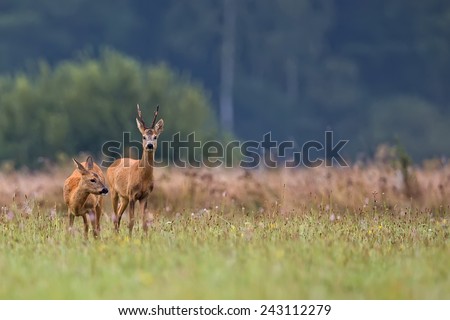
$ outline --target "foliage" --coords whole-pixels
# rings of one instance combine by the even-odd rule
[[[166,119],[165,131],[162,137],[168,139],[176,132],[180,132],[184,135],[195,131],[198,140],[217,135],[215,121],[208,98],[200,85],[191,82],[188,77],[176,73],[163,64],[148,66],[110,50],[104,50],[98,59],[84,57],[77,61],[65,61],[52,68],[46,62],[41,62],[35,75],[18,74],[13,77],[3,77],[0,81],[0,112],[3,116],[0,125],[0,160],[14,160],[17,165],[36,165],[40,157],[55,159],[58,154],[63,153],[71,155],[84,151],[100,155],[103,143],[111,140],[122,141],[122,132],[133,132],[132,137],[136,142],[141,140],[135,125],[136,103],[140,103],[143,109],[144,117],[151,121],[155,104],[161,104],[160,116]]]
[[[430,154],[430,150],[434,150],[431,156],[438,156],[445,153],[447,148],[443,142],[447,127],[443,120],[443,116],[436,106],[432,105],[428,102],[416,97],[408,96],[397,96],[375,102],[370,107],[370,127],[373,134],[373,146],[383,142],[388,142],[393,143],[397,140],[404,145],[406,150],[413,154],[422,158]]]
[[[347,169],[319,168],[304,170],[253,171],[244,173],[238,169],[192,170],[169,168],[155,168],[155,188],[150,197],[149,209],[153,218],[148,235],[144,234],[140,223],[136,224],[132,239],[127,236],[128,214],[124,216],[120,233],[116,234],[113,228],[111,201],[106,198],[100,239],[94,240],[90,232],[88,241],[84,240],[82,219],[77,217],[73,234],[67,234],[67,212],[61,194],[62,183],[74,166],[30,174],[25,172],[0,173],[0,274],[0,299],[450,299],[450,254],[450,209],[448,200],[450,192],[450,165],[425,169],[405,168],[413,171],[423,196],[417,198],[410,194],[398,170],[381,161],[368,167],[356,166]]]
[[[173,219],[159,216],[146,236],[139,230],[132,239],[123,233],[115,234],[110,221],[104,220],[101,240],[83,241],[81,220],[76,221],[76,233],[67,235],[65,220],[54,211],[32,209],[30,213],[18,210],[1,217],[0,230],[0,270],[3,280],[0,285],[0,298],[5,299],[446,299],[450,298],[448,219],[421,214],[403,218],[377,211],[367,215],[350,214],[331,220],[325,211],[299,210],[292,216],[256,216],[244,211],[223,212],[219,209],[205,212],[200,215],[183,214]]]
[[[400,139],[414,160],[449,154],[448,145],[443,137],[448,136],[450,63],[449,58],[450,3],[443,0],[371,0],[367,1],[335,0],[237,0],[236,5],[236,27],[235,48],[236,74],[234,95],[236,136],[259,140],[262,133],[270,131],[280,139],[291,139],[301,145],[309,138],[317,139],[327,129],[333,129],[337,136],[351,140],[345,150],[349,155],[374,152],[377,143]],[[36,1],[28,0],[4,0],[0,5],[0,72],[7,74],[28,71],[30,65],[42,58],[52,66],[86,51],[95,57],[101,47],[108,46],[135,57],[138,61],[165,62],[201,81],[211,94],[212,105],[218,105],[221,79],[220,68],[223,25],[223,0],[111,1],[99,0],[94,3],[84,0],[70,0],[63,6],[55,0]],[[73,118],[57,109],[56,114],[51,116],[42,136],[51,146],[60,145],[64,136],[64,123]],[[24,95],[23,99],[30,99],[28,72],[14,78]],[[128,105],[129,90],[138,90],[131,84],[114,93]],[[28,145],[21,156],[21,163],[26,163],[35,150]],[[7,92],[13,86],[4,79],[0,83],[1,92]],[[34,102],[40,110],[47,100]],[[2,153],[12,154],[9,146],[4,146]],[[86,147],[86,137],[75,145]],[[50,130],[63,132],[51,138]],[[133,67],[125,67],[118,72],[130,72]],[[52,95],[53,87],[48,87],[48,95]],[[8,111],[7,116],[18,111]]]

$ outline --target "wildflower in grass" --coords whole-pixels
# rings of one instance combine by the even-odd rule
[[[245,227],[243,228],[243,232],[241,233],[241,237],[245,238],[247,240],[251,240],[253,237],[254,229],[253,225],[249,222],[248,221],[244,223]]]
[[[23,206],[22,211],[28,216],[30,216],[32,214],[32,210],[31,206],[30,206],[28,201],[26,201]]]
[[[148,228],[152,226],[153,224],[153,219],[149,219],[145,221],[145,223]]]
[[[367,196],[364,201],[363,209],[364,207],[365,209],[368,205],[369,203],[369,199]]]
[[[122,239],[121,244],[121,245],[125,245],[129,243],[130,241],[130,240],[129,236],[126,236]]]
[[[330,216],[330,221],[333,222],[334,222],[336,218],[334,213],[333,212]]]
[[[138,273],[138,277],[139,281],[141,284],[149,286],[149,285],[153,284],[153,276],[149,272],[141,271]]]
[[[6,216],[7,220],[10,221],[14,219],[14,215],[13,211],[9,210]]]
[[[49,213],[50,219],[50,220],[54,220],[56,217],[57,213],[56,206],[50,209],[50,215]]]
[[[285,254],[284,250],[279,249],[275,251],[275,258],[278,260],[280,260],[284,258]]]
[[[208,216],[210,214],[210,210],[206,208],[203,208],[193,215],[193,217],[199,218],[203,216]]]

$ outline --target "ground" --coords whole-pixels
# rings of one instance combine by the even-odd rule
[[[120,233],[115,233],[111,217],[110,199],[106,198],[100,239],[94,239],[91,231],[87,241],[84,237],[81,217],[76,219],[74,233],[68,233],[66,210],[62,202],[62,185],[65,178],[73,169],[69,167],[48,172],[0,174],[0,299],[450,299],[450,211],[448,201],[450,193],[450,167],[410,171],[413,183],[407,189],[397,170],[387,167],[372,166],[341,169],[324,168],[290,171],[269,171],[177,170],[157,168],[155,189],[151,196],[149,209],[154,216],[148,234],[144,234],[139,219],[131,238],[128,233],[128,216],[124,215]]]

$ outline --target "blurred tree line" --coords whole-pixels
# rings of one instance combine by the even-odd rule
[[[149,126],[152,120],[156,100],[161,105],[160,118],[165,118],[164,136],[166,140],[179,131],[183,140],[194,129],[198,139],[213,139],[217,137],[218,131],[211,105],[203,88],[185,76],[176,74],[163,64],[146,66],[130,58],[109,50],[103,50],[98,59],[85,57],[75,61],[64,62],[52,68],[45,62],[40,63],[32,76],[20,73],[12,77],[0,77],[0,161],[13,161],[16,166],[26,165],[35,167],[47,159],[64,160],[69,155],[74,155],[80,152],[91,152],[98,157],[102,156],[102,146],[107,141],[120,141],[122,146],[115,145],[109,152],[104,151],[104,155],[112,156],[112,152],[129,153],[129,148],[140,144],[141,138],[136,127],[136,102],[140,103],[144,118]],[[132,134],[123,138],[124,131]]]
[[[0,71],[3,75],[0,82],[0,157],[6,158],[15,152],[24,164],[34,155],[53,156],[56,150],[68,153],[95,148],[106,136],[112,136],[127,126],[134,110],[129,104],[139,101],[149,106],[159,103],[174,112],[170,122],[173,128],[204,126],[214,123],[214,115],[218,116],[224,129],[229,129],[242,139],[261,139],[262,134],[271,131],[276,139],[292,139],[300,145],[308,139],[321,139],[325,129],[333,129],[337,137],[351,140],[344,150],[350,155],[371,154],[379,143],[399,141],[415,159],[449,154],[450,147],[445,138],[450,134],[449,118],[450,89],[450,2],[442,0],[191,0],[122,1],[118,0],[68,0],[63,3],[56,0],[1,0],[0,6]],[[189,108],[183,122],[175,110],[183,103]],[[110,47],[131,57],[102,53],[102,47]],[[179,99],[182,91],[193,99],[190,105]],[[84,115],[93,111],[98,119],[83,120]],[[206,90],[196,83],[191,87],[191,78],[200,81]],[[215,124],[204,133],[214,134]],[[158,76],[171,78],[160,83]],[[83,58],[83,54],[101,59]],[[75,58],[75,62],[57,63]],[[206,114],[204,119],[194,108]],[[20,143],[29,144],[21,149]],[[171,71],[167,65],[180,72]]]

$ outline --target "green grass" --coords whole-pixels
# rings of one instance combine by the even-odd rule
[[[450,257],[449,224],[444,215],[432,218],[429,214],[419,213],[402,217],[394,217],[388,213],[347,214],[331,222],[329,214],[314,212],[297,212],[289,217],[272,218],[239,212],[234,215],[215,211],[205,212],[200,216],[193,217],[190,213],[171,219],[158,216],[147,237],[136,227],[134,236],[129,238],[126,231],[126,216],[119,236],[114,233],[110,222],[104,219],[101,239],[93,241],[91,233],[88,241],[83,240],[81,218],[76,219],[77,233],[67,236],[65,218],[58,216],[52,219],[45,210],[38,214],[34,211],[28,218],[17,215],[11,220],[0,218],[0,299],[450,299]]]

